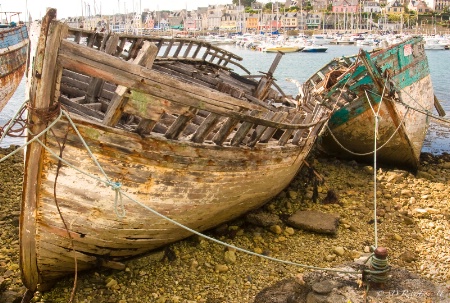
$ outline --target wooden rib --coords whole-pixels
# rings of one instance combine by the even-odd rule
[[[138,125],[136,129],[136,133],[140,134],[141,136],[149,133],[154,129],[157,123],[157,121],[155,120],[146,119],[142,119]]]
[[[261,137],[260,142],[267,142],[274,136],[276,132],[279,128],[269,127],[265,130],[265,131]],[[288,113],[286,112],[278,112],[275,116],[273,120],[275,122],[283,122],[286,118],[288,115]]]
[[[172,57],[177,58],[184,44],[184,42],[182,41],[180,41],[177,48],[172,56]]]
[[[250,122],[243,122],[234,136],[231,140],[231,145],[234,146],[239,146],[242,142],[254,124]],[[250,116],[254,116],[259,117],[263,116],[266,113],[255,110],[253,110],[250,114]]]
[[[299,129],[295,134],[292,140],[292,143],[296,145],[299,143],[302,137],[306,131],[309,131],[309,129]],[[314,113],[307,113],[306,117],[305,118],[304,123],[307,123],[311,122],[314,116]]]
[[[103,79],[97,78],[92,78],[87,90],[86,95],[86,103],[89,103],[96,102],[96,98],[98,97],[103,85],[104,81]],[[105,51],[107,54],[111,54],[115,52],[117,45],[119,37],[116,35],[112,35],[108,41],[106,45]]]
[[[183,58],[187,58],[189,54],[190,50],[191,52],[192,47],[194,44],[194,42],[192,41],[190,41],[184,53]]]
[[[259,128],[263,131],[261,134],[256,134],[261,137],[260,138],[256,138],[257,141],[259,139],[260,142],[265,143],[269,141],[273,136],[277,130],[277,128],[267,127],[263,128]],[[275,122],[281,122],[287,117],[288,113],[286,112],[277,112],[271,120]],[[255,143],[256,145],[256,140]]]
[[[220,116],[215,114],[210,113],[207,117],[199,127],[192,138],[192,141],[196,143],[202,143],[215,126],[220,120]]]
[[[182,115],[179,116],[175,121],[169,128],[165,134],[166,139],[174,139],[172,140],[178,139],[178,138],[183,131],[191,120],[193,119],[196,114],[198,110],[198,109],[194,108],[190,108],[187,112]]]
[[[126,86],[119,86],[116,90],[115,94],[111,101],[110,105],[103,121],[104,124],[110,126],[115,126],[119,121],[123,111],[123,109],[127,101],[124,95],[127,90]],[[151,68],[158,51],[156,46],[149,42],[145,42],[139,54],[134,61],[133,64],[136,64],[146,66],[147,68]]]
[[[200,88],[197,86],[191,85],[137,65],[130,64],[119,59],[88,48],[84,48],[69,41],[63,40],[59,51],[58,62],[67,68],[75,71],[97,77],[101,77],[107,81],[114,82],[139,91],[148,94],[169,100],[187,106],[191,106],[225,116],[247,121],[252,123],[265,125],[278,128],[307,128],[312,125],[294,125],[287,123],[278,123],[247,115],[241,113],[239,109],[260,109],[265,112],[267,110],[257,105],[246,102],[204,87]]]
[[[257,141],[260,139],[264,132],[267,128],[267,126],[262,125],[258,125],[252,135],[247,145],[251,147],[255,146]],[[268,112],[265,116],[264,118],[268,120],[273,120],[274,116],[279,113],[272,112]]]
[[[37,266],[36,235],[36,206],[38,194],[37,191],[40,186],[40,169],[42,169],[42,165],[35,165],[43,160],[43,148],[38,142],[32,142],[27,146],[25,159],[24,180],[20,219],[20,262],[22,273],[22,281],[30,291],[36,291],[40,281],[39,270]],[[52,95],[52,92],[59,91],[59,85],[62,72],[62,67],[57,63],[58,49],[62,39],[67,36],[67,26],[60,23],[51,23],[52,19],[56,17],[56,9],[49,9],[42,22],[41,31],[36,51],[35,63],[33,67],[33,73],[41,76],[33,78],[32,86],[30,90],[30,103],[33,108],[42,109],[46,109],[55,102],[59,96]],[[32,111],[29,114],[30,129],[32,134],[38,134],[44,130],[47,124],[42,122],[40,117]],[[29,141],[32,135],[29,133]]]
[[[143,41],[142,37],[134,40],[131,47],[130,47],[128,59],[132,59],[136,58],[136,57],[138,53],[141,48]]]
[[[285,130],[278,143],[278,145],[283,146],[286,144],[292,135],[294,131],[293,129],[288,129],[286,130]],[[306,114],[304,113],[297,113],[292,120],[291,124],[292,123],[295,124],[299,123],[303,123],[306,117]]]
[[[225,122],[224,124],[215,135],[213,138],[213,142],[217,145],[222,145],[226,140],[233,130],[237,125],[239,122],[239,120],[234,118],[228,118]]]
[[[163,55],[162,57],[165,58],[167,58],[169,54],[171,49],[174,42],[174,40],[171,40],[167,46],[166,50]]]

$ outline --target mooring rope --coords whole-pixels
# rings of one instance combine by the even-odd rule
[[[328,123],[326,123],[325,126],[329,132],[331,136],[340,147],[349,153],[358,156],[363,156],[372,155],[375,151],[372,151],[364,153],[358,153],[348,149],[348,148],[344,146],[334,134],[329,127]],[[398,131],[405,119],[407,115],[410,108],[408,107],[401,121],[397,127],[388,139],[383,144],[378,147],[377,146],[376,152],[380,150],[388,144],[393,138]]]
[[[61,109],[59,116],[46,128],[38,134],[34,135],[32,139],[12,153],[2,159],[2,161],[23,148],[35,141],[41,145],[45,150],[58,160],[79,172],[112,188],[116,192],[114,205],[116,214],[119,218],[123,218],[125,215],[125,210],[122,197],[126,197],[136,204],[169,222],[192,233],[223,246],[225,246],[247,254],[252,255],[280,263],[314,270],[318,270],[356,275],[362,274],[362,271],[354,271],[341,269],[320,267],[300,263],[292,261],[285,260],[264,255],[224,242],[204,234],[188,227],[158,212],[152,208],[135,199],[122,190],[122,185],[118,182],[112,182],[107,176],[107,175],[97,160],[84,139],[81,135],[76,126],[66,111]],[[105,178],[105,179],[100,178],[90,173],[83,171],[66,160],[52,150],[41,141],[40,137],[50,130],[62,117],[64,115],[71,125],[90,156]]]

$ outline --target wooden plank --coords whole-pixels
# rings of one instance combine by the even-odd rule
[[[286,144],[292,135],[294,131],[294,129],[288,129],[286,130],[285,130],[278,143],[278,145],[283,146]],[[300,123],[301,123],[305,120],[306,116],[306,114],[304,113],[297,113],[292,120],[291,123],[295,124]]]
[[[184,42],[182,41],[180,41],[177,48],[172,56],[172,57],[177,58],[179,55],[182,48],[184,44]]]
[[[202,143],[208,135],[214,128],[217,123],[219,122],[221,117],[219,115],[213,114],[211,113],[203,122],[199,127],[192,138],[192,141],[196,143]]]
[[[61,84],[60,91],[61,89],[61,93],[69,97],[70,98],[78,97],[82,97],[83,98],[83,102],[84,104],[85,94],[85,90],[82,90],[77,87],[69,85],[68,85],[63,81]]]
[[[59,101],[63,104],[74,109],[78,114],[87,116],[101,120],[102,120],[104,115],[97,111],[73,101],[64,96],[60,96]]]
[[[63,71],[63,76],[69,78],[71,78],[77,80],[81,82],[88,83],[90,79],[90,77],[82,74],[78,73],[65,69]]]
[[[132,94],[126,97],[128,100],[124,107],[123,112],[134,115],[139,117],[153,120],[154,119],[158,120],[158,117],[163,113],[173,114],[180,115],[189,110],[190,106],[185,106],[177,103],[171,102],[163,98],[153,97],[155,96],[141,94],[134,96],[133,91]]]
[[[234,146],[239,146],[242,142],[254,124],[246,121],[242,123],[238,130],[231,140],[231,145]],[[266,113],[254,110],[249,114],[252,116],[261,116],[265,114]]]
[[[91,103],[96,102],[96,98],[98,97],[103,86],[104,80],[99,78],[92,78],[87,90],[86,95],[86,103]],[[117,45],[119,38],[117,35],[112,35],[106,44],[105,53],[112,55],[116,50]]]
[[[140,134],[141,136],[149,133],[153,130],[157,123],[157,121],[155,120],[146,119],[142,119],[138,125],[138,126],[136,129],[136,133]]]
[[[118,122],[122,115],[123,109],[127,101],[124,95],[127,90],[126,86],[119,86],[116,90],[115,94],[111,101],[110,105],[105,115],[103,122],[103,124],[110,126],[115,126]],[[133,63],[151,68],[153,64],[155,58],[157,54],[157,47],[149,42],[145,42],[139,54],[136,58]]]
[[[141,48],[142,44],[144,41],[144,39],[143,38],[139,38],[134,40],[131,47],[130,47],[128,59],[132,59],[136,58],[136,57],[138,53]]]
[[[444,109],[440,103],[437,97],[436,96],[435,94],[434,97],[434,106],[440,117],[444,117],[446,114],[445,110]]]
[[[36,205],[40,187],[40,170],[43,166],[35,164],[42,162],[44,154],[42,146],[37,142],[32,142],[27,146],[25,159],[24,180],[20,220],[20,263],[22,271],[22,281],[30,291],[36,291],[39,283],[39,269],[37,268],[36,241],[35,237],[36,233]],[[41,76],[33,78],[30,91],[30,104],[33,109],[39,109],[43,110],[47,109],[56,102],[55,98],[60,97],[52,95],[55,90],[59,90],[58,84],[62,74],[62,67],[57,63],[58,47],[62,39],[67,36],[67,26],[59,23],[50,23],[56,16],[56,9],[49,9],[42,22],[40,34],[36,50],[36,55],[33,67],[33,74]],[[28,110],[29,115],[30,129],[28,140],[32,140],[33,134],[38,134],[44,130],[48,121],[41,121],[41,117],[32,110]]]
[[[267,73],[265,73],[266,76],[261,78],[256,89],[255,90],[253,94],[253,96],[259,99],[265,99],[272,84],[273,78],[273,74],[280,61],[283,54],[284,53],[278,52]]]
[[[171,139],[176,140],[184,130],[188,124],[194,117],[199,109],[194,108],[190,108],[189,111],[179,116],[175,121],[169,128],[165,134],[166,139]]]
[[[75,71],[103,78],[108,81],[117,83],[139,91],[172,101],[181,104],[207,110],[222,115],[243,120],[257,124],[261,124],[278,128],[307,128],[312,125],[294,125],[287,123],[278,123],[247,115],[241,113],[239,109],[261,109],[267,111],[260,106],[236,99],[205,87],[200,88],[160,74],[156,72],[137,65],[130,64],[117,58],[106,55],[100,52],[85,48],[80,52],[81,47],[69,41],[63,41],[59,53],[58,61],[65,67]]]

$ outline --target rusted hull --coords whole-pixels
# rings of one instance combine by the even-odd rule
[[[434,103],[434,94],[427,60],[423,45],[422,37],[415,37],[390,48],[367,53],[363,51],[351,60],[335,60],[320,71],[324,76],[330,69],[334,71],[334,80],[328,82],[328,86],[324,89],[323,82],[318,83],[310,90],[324,99],[334,100],[338,108],[334,113],[328,123],[328,130],[320,137],[321,148],[328,153],[344,158],[367,162],[374,162],[374,151],[376,147],[376,161],[383,164],[412,169],[416,169],[419,163],[419,157],[428,126],[428,121],[426,113],[431,111]],[[375,144],[375,115],[378,115],[377,139]]]
[[[18,86],[25,72],[28,54],[28,45],[29,41],[26,26],[16,28],[0,30],[0,111],[2,110],[14,93]]]
[[[105,36],[96,50],[95,33],[87,39],[87,46],[78,44],[81,33],[76,31],[74,42],[70,41],[69,29],[63,24],[49,21],[55,12],[50,9],[43,21],[33,69],[30,93],[30,107],[29,116],[29,144],[26,151],[20,227],[20,262],[24,284],[31,290],[44,289],[61,276],[134,257],[191,235],[191,231],[171,222],[167,218],[192,229],[202,231],[237,217],[264,204],[286,187],[301,167],[329,113],[328,109],[314,102],[304,108],[295,106],[271,88],[271,75],[282,53],[277,56],[268,74],[259,81],[246,79],[230,71],[225,65],[232,63],[236,56],[204,43],[195,51],[197,41],[169,40],[152,44],[140,37]],[[118,59],[124,53],[109,55],[130,41],[140,47],[134,58]],[[74,122],[73,127],[65,117],[55,121],[61,112],[61,103]],[[33,135],[41,132],[53,121],[56,122],[37,142]],[[57,154],[64,160],[59,168]],[[200,53],[204,54],[202,59],[195,56]],[[133,53],[133,45],[127,55]],[[290,103],[282,105],[279,100]]]

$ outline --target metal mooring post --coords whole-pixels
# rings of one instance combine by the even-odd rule
[[[369,268],[365,269],[363,272],[363,281],[367,282],[373,286],[381,286],[388,281],[389,277],[390,266],[388,264],[388,255],[386,247],[377,247],[370,258]]]

